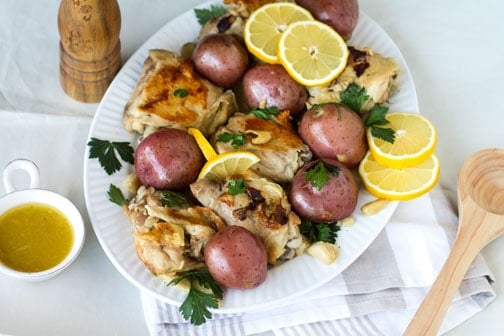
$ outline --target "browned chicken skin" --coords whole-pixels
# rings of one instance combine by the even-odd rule
[[[175,53],[165,50],[150,50],[137,84],[125,108],[123,119],[126,130],[146,135],[162,127],[171,127],[184,129],[190,127],[198,128],[207,136],[215,132],[218,126],[222,125],[232,113],[238,110],[234,94],[230,91],[226,91],[200,76],[194,69],[193,64],[188,60],[183,60]]]

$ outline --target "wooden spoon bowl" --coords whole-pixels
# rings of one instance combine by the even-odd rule
[[[458,183],[459,226],[456,240],[448,257],[436,280],[423,301],[403,335],[427,336],[436,335],[447,311],[460,284],[477,254],[492,240],[504,233],[504,149],[487,149],[478,152],[471,156],[463,165],[459,173]]]
[[[460,195],[467,194],[476,204],[490,212],[495,214],[504,215],[504,150],[494,149],[479,151],[470,158],[463,166],[459,174],[458,187]]]

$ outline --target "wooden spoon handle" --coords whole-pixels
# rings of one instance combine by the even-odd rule
[[[464,203],[465,209],[465,218],[460,218],[461,222],[459,232],[452,249],[447,259],[436,280],[430,289],[403,335],[418,336],[426,336],[437,335],[440,326],[460,284],[477,254],[494,238],[498,235],[497,231],[492,229],[488,230],[489,224],[493,224],[484,221],[494,221],[496,219],[477,206],[469,199],[470,205]]]

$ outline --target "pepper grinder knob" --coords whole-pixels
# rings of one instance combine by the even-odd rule
[[[121,49],[119,36],[121,24],[121,16],[119,6],[116,0],[61,0],[58,15],[58,26],[60,37],[60,81],[63,89],[67,95],[78,101],[89,103],[99,102],[102,98],[109,85],[121,67]]]

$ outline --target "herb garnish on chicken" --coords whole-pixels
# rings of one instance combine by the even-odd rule
[[[245,139],[245,135],[243,132],[235,133],[224,132],[220,134],[219,134],[216,140],[216,142],[222,142],[226,143],[227,142],[231,142],[231,146],[232,145],[234,149],[244,144]]]

